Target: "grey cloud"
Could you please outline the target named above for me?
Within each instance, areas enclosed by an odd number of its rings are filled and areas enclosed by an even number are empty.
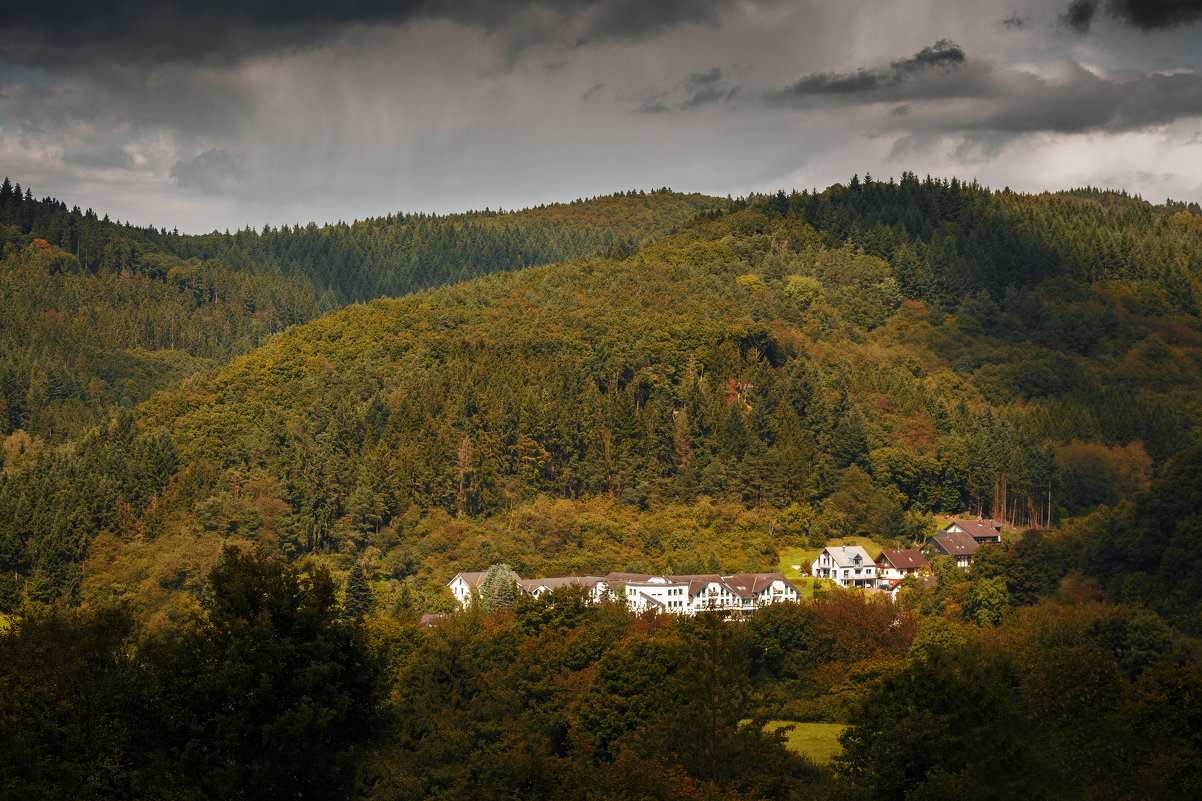
[[[596,93],[605,88],[606,84],[605,82],[601,82],[595,84],[585,91],[581,98],[581,102],[588,102]]]
[[[715,104],[734,101],[739,95],[741,91],[739,86],[728,86],[724,84],[722,68],[716,66],[706,71],[690,73],[670,90],[658,90],[651,93],[634,109],[635,113],[667,113],[677,110],[692,111]]]
[[[177,161],[170,170],[170,176],[180,188],[198,190],[205,193],[218,194],[228,191],[239,183],[244,171],[244,160],[236,154],[225,148],[214,148],[205,151],[190,159]]]
[[[686,86],[692,89],[709,86],[717,83],[721,80],[722,72],[720,68],[716,66],[706,72],[702,73],[691,73],[686,80]]]
[[[1012,12],[1009,17],[1000,21],[1002,26],[1015,30],[1026,29],[1029,25],[1029,18],[1019,16],[1017,12]]]
[[[634,109],[636,114],[659,114],[668,113],[671,109],[662,99],[646,100]]]
[[[58,70],[98,63],[145,65],[163,63],[223,63],[252,55],[310,48],[336,39],[348,27],[359,25],[404,25],[420,20],[441,19],[494,31],[510,25],[519,29],[535,9],[556,19],[561,29],[573,31],[579,41],[643,38],[685,23],[712,24],[734,0],[666,0],[657,3],[640,0],[356,0],[336,4],[323,0],[210,0],[204,4],[175,0],[129,0],[119,3],[100,3],[93,0],[46,0],[40,4],[0,0],[0,62]]]
[[[1202,0],[1105,0],[1105,13],[1119,24],[1147,32],[1178,27],[1195,23],[1202,19]],[[1062,23],[1081,33],[1088,33],[1103,6],[1100,0],[1074,0],[1060,17]]]
[[[693,110],[716,103],[733,100],[739,93],[739,87],[733,87],[727,88],[722,86],[722,70],[716,66],[704,73],[692,73],[685,79],[685,90],[688,96],[681,104],[681,108],[687,110]]]
[[[886,127],[910,132],[945,133],[968,133],[994,141],[1004,141],[1019,135],[1038,132],[1067,133],[1099,132],[1120,133],[1169,124],[1179,119],[1202,116],[1202,76],[1194,73],[1162,74],[1155,73],[1109,79],[1094,74],[1071,62],[1065,64],[1060,78],[1054,82],[1029,74],[993,70],[979,74],[976,96],[946,102],[936,97],[903,119],[892,118]]]
[[[134,166],[134,160],[127,150],[113,143],[101,148],[64,154],[64,163],[88,168],[111,169],[128,169]]]
[[[844,74],[816,73],[766,97],[768,104],[810,108],[891,105],[880,113],[880,131],[931,134],[972,132],[979,137],[987,133],[1002,140],[1030,132],[1077,133],[1091,131],[1113,133],[1145,129],[1189,117],[1202,116],[1202,76],[1194,72],[1158,73],[1141,71],[1101,76],[1067,59],[1047,66],[1047,76],[966,58],[961,48],[942,40],[911,58],[893,62],[889,67]]]
[[[734,100],[739,95],[739,87],[734,87],[727,89],[717,86],[708,86],[692,93],[681,104],[682,109],[693,110],[708,105],[721,102]]]
[[[895,61],[885,68],[869,69],[861,68],[853,73],[815,73],[804,77],[774,96],[777,101],[798,100],[814,96],[831,95],[854,95],[896,89],[927,74],[953,71],[963,68],[966,63],[966,56],[959,46],[947,39],[940,39],[934,45],[924,48],[912,57]]]

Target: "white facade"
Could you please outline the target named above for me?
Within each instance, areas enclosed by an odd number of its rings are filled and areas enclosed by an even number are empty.
[[[688,593],[689,589],[689,582],[675,581],[663,576],[653,576],[643,581],[625,583],[624,594],[628,607],[637,614],[653,609],[674,614],[685,614],[689,603]]]
[[[843,587],[852,587],[869,588],[875,586],[877,577],[877,567],[867,552],[861,546],[826,546],[811,565],[812,576],[828,579]]]
[[[484,572],[472,572],[470,573],[458,573],[449,583],[449,587],[462,609],[466,609],[471,602],[473,590],[478,587],[485,574]]]
[[[515,579],[519,590],[536,598],[561,586],[582,585],[589,588],[589,600],[599,602],[607,598],[622,598],[631,610],[638,613],[654,610],[665,613],[692,616],[703,611],[738,611],[749,612],[764,605],[788,601],[795,602],[800,598],[797,589],[783,574],[773,573],[720,575],[716,574],[661,576],[638,574],[612,573],[607,576],[563,577],[535,579]],[[485,573],[459,573],[448,583],[462,609],[468,606]]]

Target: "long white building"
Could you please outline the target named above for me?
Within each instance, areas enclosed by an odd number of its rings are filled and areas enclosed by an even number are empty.
[[[654,610],[664,613],[692,616],[706,610],[749,612],[767,604],[799,600],[798,589],[781,573],[734,574],[726,576],[717,574],[659,575],[614,572],[605,576],[561,577],[529,579],[513,578],[520,592],[537,597],[561,586],[578,585],[587,587],[591,601],[598,602],[606,598],[621,598],[636,613]],[[461,607],[465,608],[471,603],[473,589],[477,588],[485,572],[458,573],[448,584]]]

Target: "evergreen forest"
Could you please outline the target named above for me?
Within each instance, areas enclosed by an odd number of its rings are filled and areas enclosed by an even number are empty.
[[[1095,188],[1032,195],[908,173],[887,181],[856,177],[823,190],[719,199],[659,188],[515,211],[391,215],[362,221],[195,235],[113,222],[4,181],[0,198],[0,798],[487,798],[744,799],[1141,798],[1198,794],[1202,745],[1202,207]],[[933,557],[934,584],[907,579],[895,601],[800,578],[801,602],[762,608],[741,622],[632,613],[620,603],[591,604],[570,587],[536,599],[506,591],[461,613],[446,584],[456,573],[506,565],[522,576],[785,571],[831,542],[914,548],[959,514],[998,520],[1004,543],[982,550],[968,571]],[[843,726],[837,755],[828,763],[789,745],[790,732],[816,723]]]

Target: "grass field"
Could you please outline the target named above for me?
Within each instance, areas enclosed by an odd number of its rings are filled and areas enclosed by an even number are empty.
[[[841,747],[837,739],[846,727],[842,724],[832,723],[796,723],[788,721],[770,721],[767,725],[767,730],[774,730],[784,726],[793,726],[792,730],[786,733],[787,747],[794,752],[806,757],[818,764],[827,765],[832,758],[841,752]]]
[[[779,553],[779,571],[791,580],[801,578],[807,571],[822,549],[816,548],[795,547],[782,549]],[[882,546],[865,537],[849,537],[847,538],[834,538],[828,541],[827,546],[852,545],[858,545],[864,548],[873,560],[884,550]],[[794,569],[792,565],[799,565],[799,569]]]

